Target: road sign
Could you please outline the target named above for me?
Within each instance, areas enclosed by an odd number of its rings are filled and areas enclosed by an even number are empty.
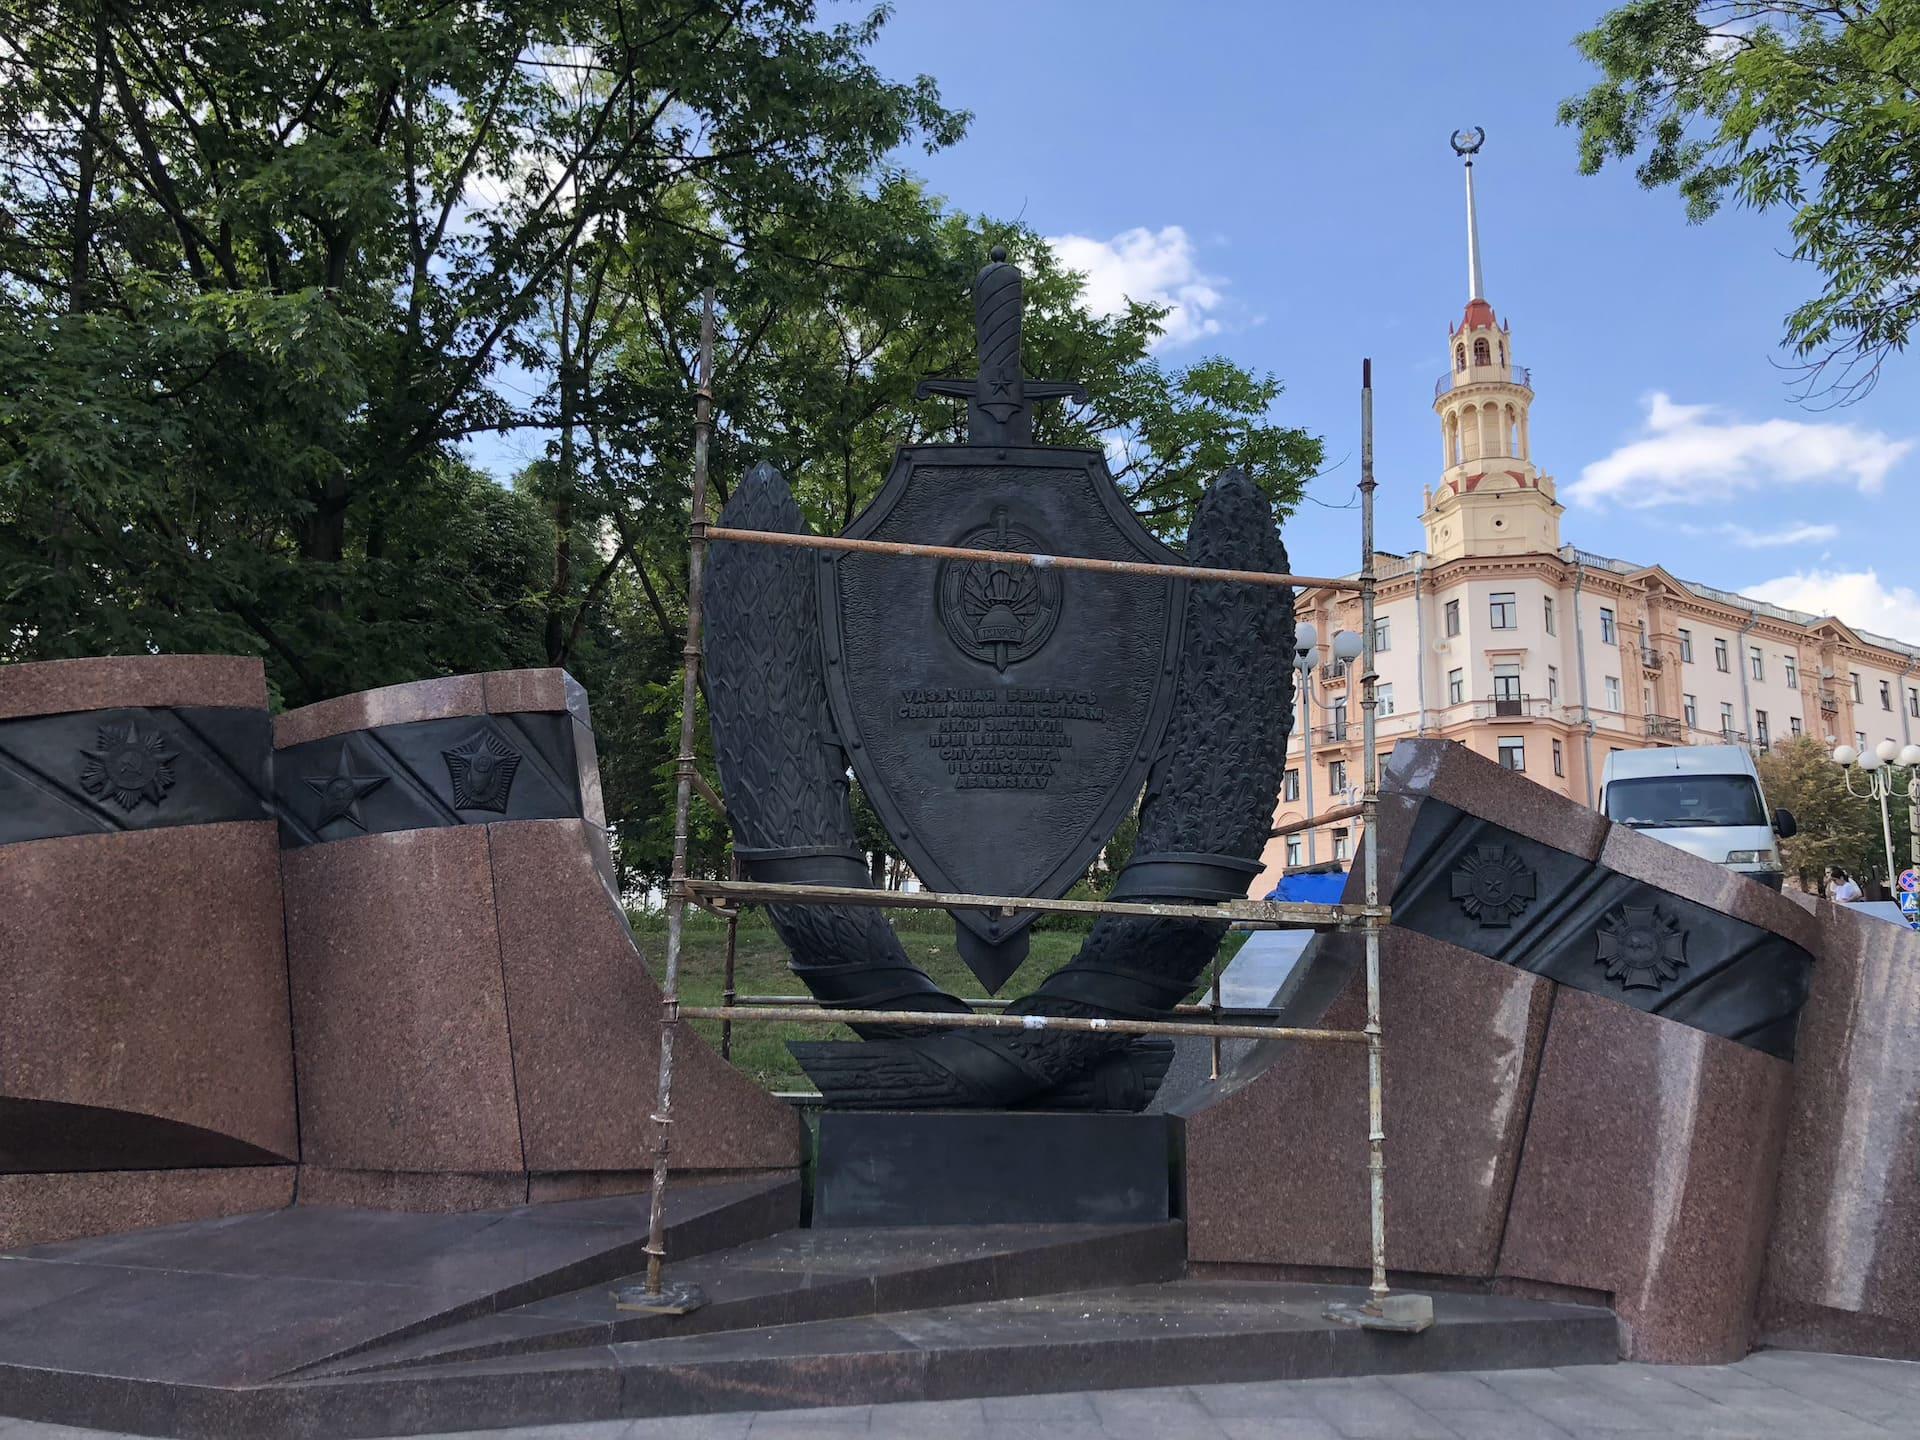
[[[1899,898],[1899,907],[1903,915],[1912,916],[1920,913],[1920,894],[1910,893],[1902,893]]]
[[[1897,888],[1904,894],[1911,894],[1920,893],[1920,869],[1909,868],[1902,871],[1896,880]]]

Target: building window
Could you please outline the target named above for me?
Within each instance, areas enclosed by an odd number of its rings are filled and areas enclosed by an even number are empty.
[[[1494,698],[1498,701],[1518,701],[1521,697],[1520,684],[1521,680],[1519,666],[1507,664],[1494,666]]]
[[[1473,347],[1475,365],[1487,365],[1491,363],[1491,349],[1488,341],[1484,338],[1475,339]]]
[[[1301,774],[1299,768],[1289,768],[1283,774],[1282,799],[1287,802],[1298,802],[1301,797]]]
[[[1714,642],[1714,653],[1716,669],[1726,674],[1729,670],[1729,651],[1727,641],[1723,638],[1716,638]]]
[[[1764,679],[1763,653],[1760,647],[1754,646],[1749,649],[1749,655],[1751,678],[1757,681]]]
[[[1394,700],[1392,684],[1382,684],[1377,686],[1375,691],[1377,704],[1376,715],[1381,717],[1390,716],[1394,713]]]
[[[1521,772],[1525,771],[1524,748],[1524,738],[1519,736],[1503,736],[1498,738],[1498,750],[1499,764],[1510,771]]]
[[[1858,704],[1862,701],[1861,678],[1858,672],[1849,672],[1853,703]]]
[[[1564,764],[1564,754],[1562,741],[1556,738],[1551,741],[1553,773],[1557,776],[1564,777],[1565,773]]]
[[[1621,702],[1621,683],[1618,677],[1609,676],[1604,678],[1605,708],[1612,711],[1620,711],[1622,707]]]
[[[1682,628],[1677,631],[1679,646],[1679,652],[1682,663],[1692,663],[1694,658],[1692,634],[1690,630]]]
[[[1490,598],[1490,628],[1497,630],[1511,630],[1517,628],[1517,603],[1515,593],[1509,592],[1493,593]]]
[[[1337,828],[1332,833],[1333,860],[1344,861],[1349,859],[1349,831],[1345,828]]]
[[[1920,718],[1920,688],[1909,686],[1908,691],[1908,704],[1909,714],[1915,718]]]
[[[1617,644],[1617,630],[1614,610],[1606,607],[1601,607],[1599,611],[1602,644]]]
[[[1455,351],[1456,370],[1462,370],[1466,369],[1466,350],[1464,344],[1457,344]]]
[[[1879,690],[1880,700],[1883,710],[1890,711],[1892,707],[1891,696],[1891,682],[1883,679],[1879,683]]]
[[[1767,713],[1762,710],[1755,710],[1754,715],[1754,739],[1758,746],[1764,749],[1770,745],[1769,727]]]
[[[1337,795],[1345,791],[1347,784],[1347,769],[1345,760],[1335,760],[1328,764],[1329,795]]]
[[[1857,752],[1864,753],[1866,748],[1866,736],[1864,732],[1855,732],[1855,748]]]
[[[1734,732],[1734,720],[1733,705],[1729,702],[1722,702],[1720,708],[1720,727],[1723,737],[1731,736]]]
[[[1545,632],[1550,636],[1556,634],[1555,603],[1553,597],[1544,597],[1544,620]]]
[[[1330,739],[1337,742],[1345,740],[1348,728],[1347,711],[1347,700],[1343,697],[1334,701],[1330,707],[1331,720]]]
[[[1795,715],[1789,717],[1790,734],[1795,737],[1803,735],[1803,723],[1801,717]]]
[[[1444,606],[1444,632],[1448,637],[1460,635],[1460,603],[1458,599],[1449,599]]]
[[[1547,669],[1547,694],[1549,702],[1557,702],[1559,693],[1558,671],[1557,666],[1549,665]]]
[[[1697,700],[1695,696],[1686,693],[1683,697],[1683,716],[1685,723],[1688,727],[1697,727]]]
[[[1376,653],[1381,653],[1390,650],[1390,619],[1382,619],[1375,620],[1374,629],[1374,639],[1373,648]]]
[[[1464,670],[1456,668],[1449,671],[1447,680],[1448,690],[1448,703],[1453,706],[1464,702]]]
[[[1797,667],[1796,659],[1791,655],[1783,657],[1785,682],[1788,688],[1797,690],[1798,686]]]
[[[1302,851],[1300,838],[1296,836],[1289,836],[1286,841],[1286,864],[1289,868],[1300,866],[1302,859]]]

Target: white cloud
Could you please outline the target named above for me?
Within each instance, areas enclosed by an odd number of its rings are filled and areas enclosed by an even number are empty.
[[[1764,602],[1838,618],[1848,625],[1912,643],[1920,641],[1920,594],[1907,585],[1884,585],[1873,568],[1861,571],[1807,571],[1743,587],[1742,593]]]
[[[1757,531],[1740,524],[1728,522],[1712,527],[1685,525],[1677,527],[1684,534],[1699,537],[1716,537],[1742,549],[1767,549],[1828,542],[1839,537],[1839,527],[1833,524],[1802,522],[1790,522],[1771,530]]]
[[[1613,502],[1630,509],[1723,502],[1742,492],[1799,485],[1847,484],[1864,494],[1878,494],[1892,468],[1913,448],[1913,443],[1850,424],[1808,422],[1780,419],[1749,423],[1722,416],[1713,406],[1676,404],[1665,392],[1650,396],[1644,436],[1587,465],[1566,493],[1576,503],[1590,508]]]
[[[1193,243],[1182,226],[1170,225],[1155,231],[1136,226],[1105,241],[1077,235],[1051,236],[1047,242],[1065,267],[1085,275],[1085,301],[1096,314],[1109,315],[1122,311],[1129,299],[1170,307],[1158,346],[1175,346],[1220,333],[1224,325],[1216,313],[1225,303],[1219,280],[1200,271]]]

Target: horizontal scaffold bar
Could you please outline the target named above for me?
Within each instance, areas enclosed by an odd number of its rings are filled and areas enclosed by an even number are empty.
[[[1365,1032],[1290,1027],[1050,1016],[844,1009],[815,1006],[765,1007],[682,1005],[677,1008],[680,1018],[724,1021],[815,1022],[963,1029],[1032,1030],[1130,1035],[1188,1036],[1255,1040],[1286,1039],[1316,1042],[1365,1044],[1369,1037]]]
[[[773,532],[708,525],[703,533],[709,541],[730,541],[797,548],[897,556],[982,561],[992,563],[1146,576],[1152,578],[1175,577],[1198,580],[1359,592],[1362,583],[1353,580],[1156,563],[875,540],[784,532]]]
[[[1104,915],[1223,921],[1258,928],[1342,928],[1363,922],[1370,912],[1364,905],[1242,900],[1205,904],[1141,901],[1095,901],[923,891],[893,891],[854,887],[692,879],[684,882],[687,895],[698,903],[717,901],[741,904],[844,904],[895,909],[959,909],[997,911],[1009,915],[1019,912]],[[1370,913],[1381,923],[1390,922],[1390,910],[1382,905]]]
[[[1277,825],[1269,831],[1269,839],[1316,828],[1347,819],[1363,816],[1368,811],[1365,802],[1324,810],[1317,814]]]
[[[804,994],[737,994],[730,1003],[742,1007],[804,1006],[813,1003],[811,996]],[[1273,1018],[1281,1012],[1271,1007],[1223,1006],[1216,1012],[1229,1020],[1241,1018]],[[990,1012],[1003,1010],[1016,1002],[1012,999],[972,997],[958,997],[971,1008]],[[1212,1005],[1183,1003],[1174,1007],[1175,1015],[1209,1016],[1216,1013]]]

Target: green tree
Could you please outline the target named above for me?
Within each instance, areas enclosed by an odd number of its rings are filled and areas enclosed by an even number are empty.
[[[1682,194],[1690,221],[1703,221],[1729,199],[1755,209],[1789,211],[1794,256],[1817,268],[1824,288],[1785,317],[1786,342],[1807,366],[1808,391],[1850,399],[1870,388],[1886,355],[1904,348],[1920,315],[1920,169],[1911,160],[1920,149],[1920,0],[1628,0],[1575,42],[1604,78],[1560,106],[1560,122],[1578,128],[1581,171],[1594,174],[1609,160],[1638,157],[1637,177],[1648,188],[1672,185]]]
[[[1877,803],[1848,794],[1845,772],[1833,762],[1827,747],[1811,737],[1802,736],[1776,743],[1757,762],[1763,789],[1771,805],[1794,813],[1799,833],[1781,843],[1783,866],[1805,892],[1826,893],[1828,872],[1839,866],[1864,883],[1876,878],[1886,880],[1885,842]],[[1905,865],[1908,854],[1908,803],[1902,795],[1889,801],[1896,865]]]

